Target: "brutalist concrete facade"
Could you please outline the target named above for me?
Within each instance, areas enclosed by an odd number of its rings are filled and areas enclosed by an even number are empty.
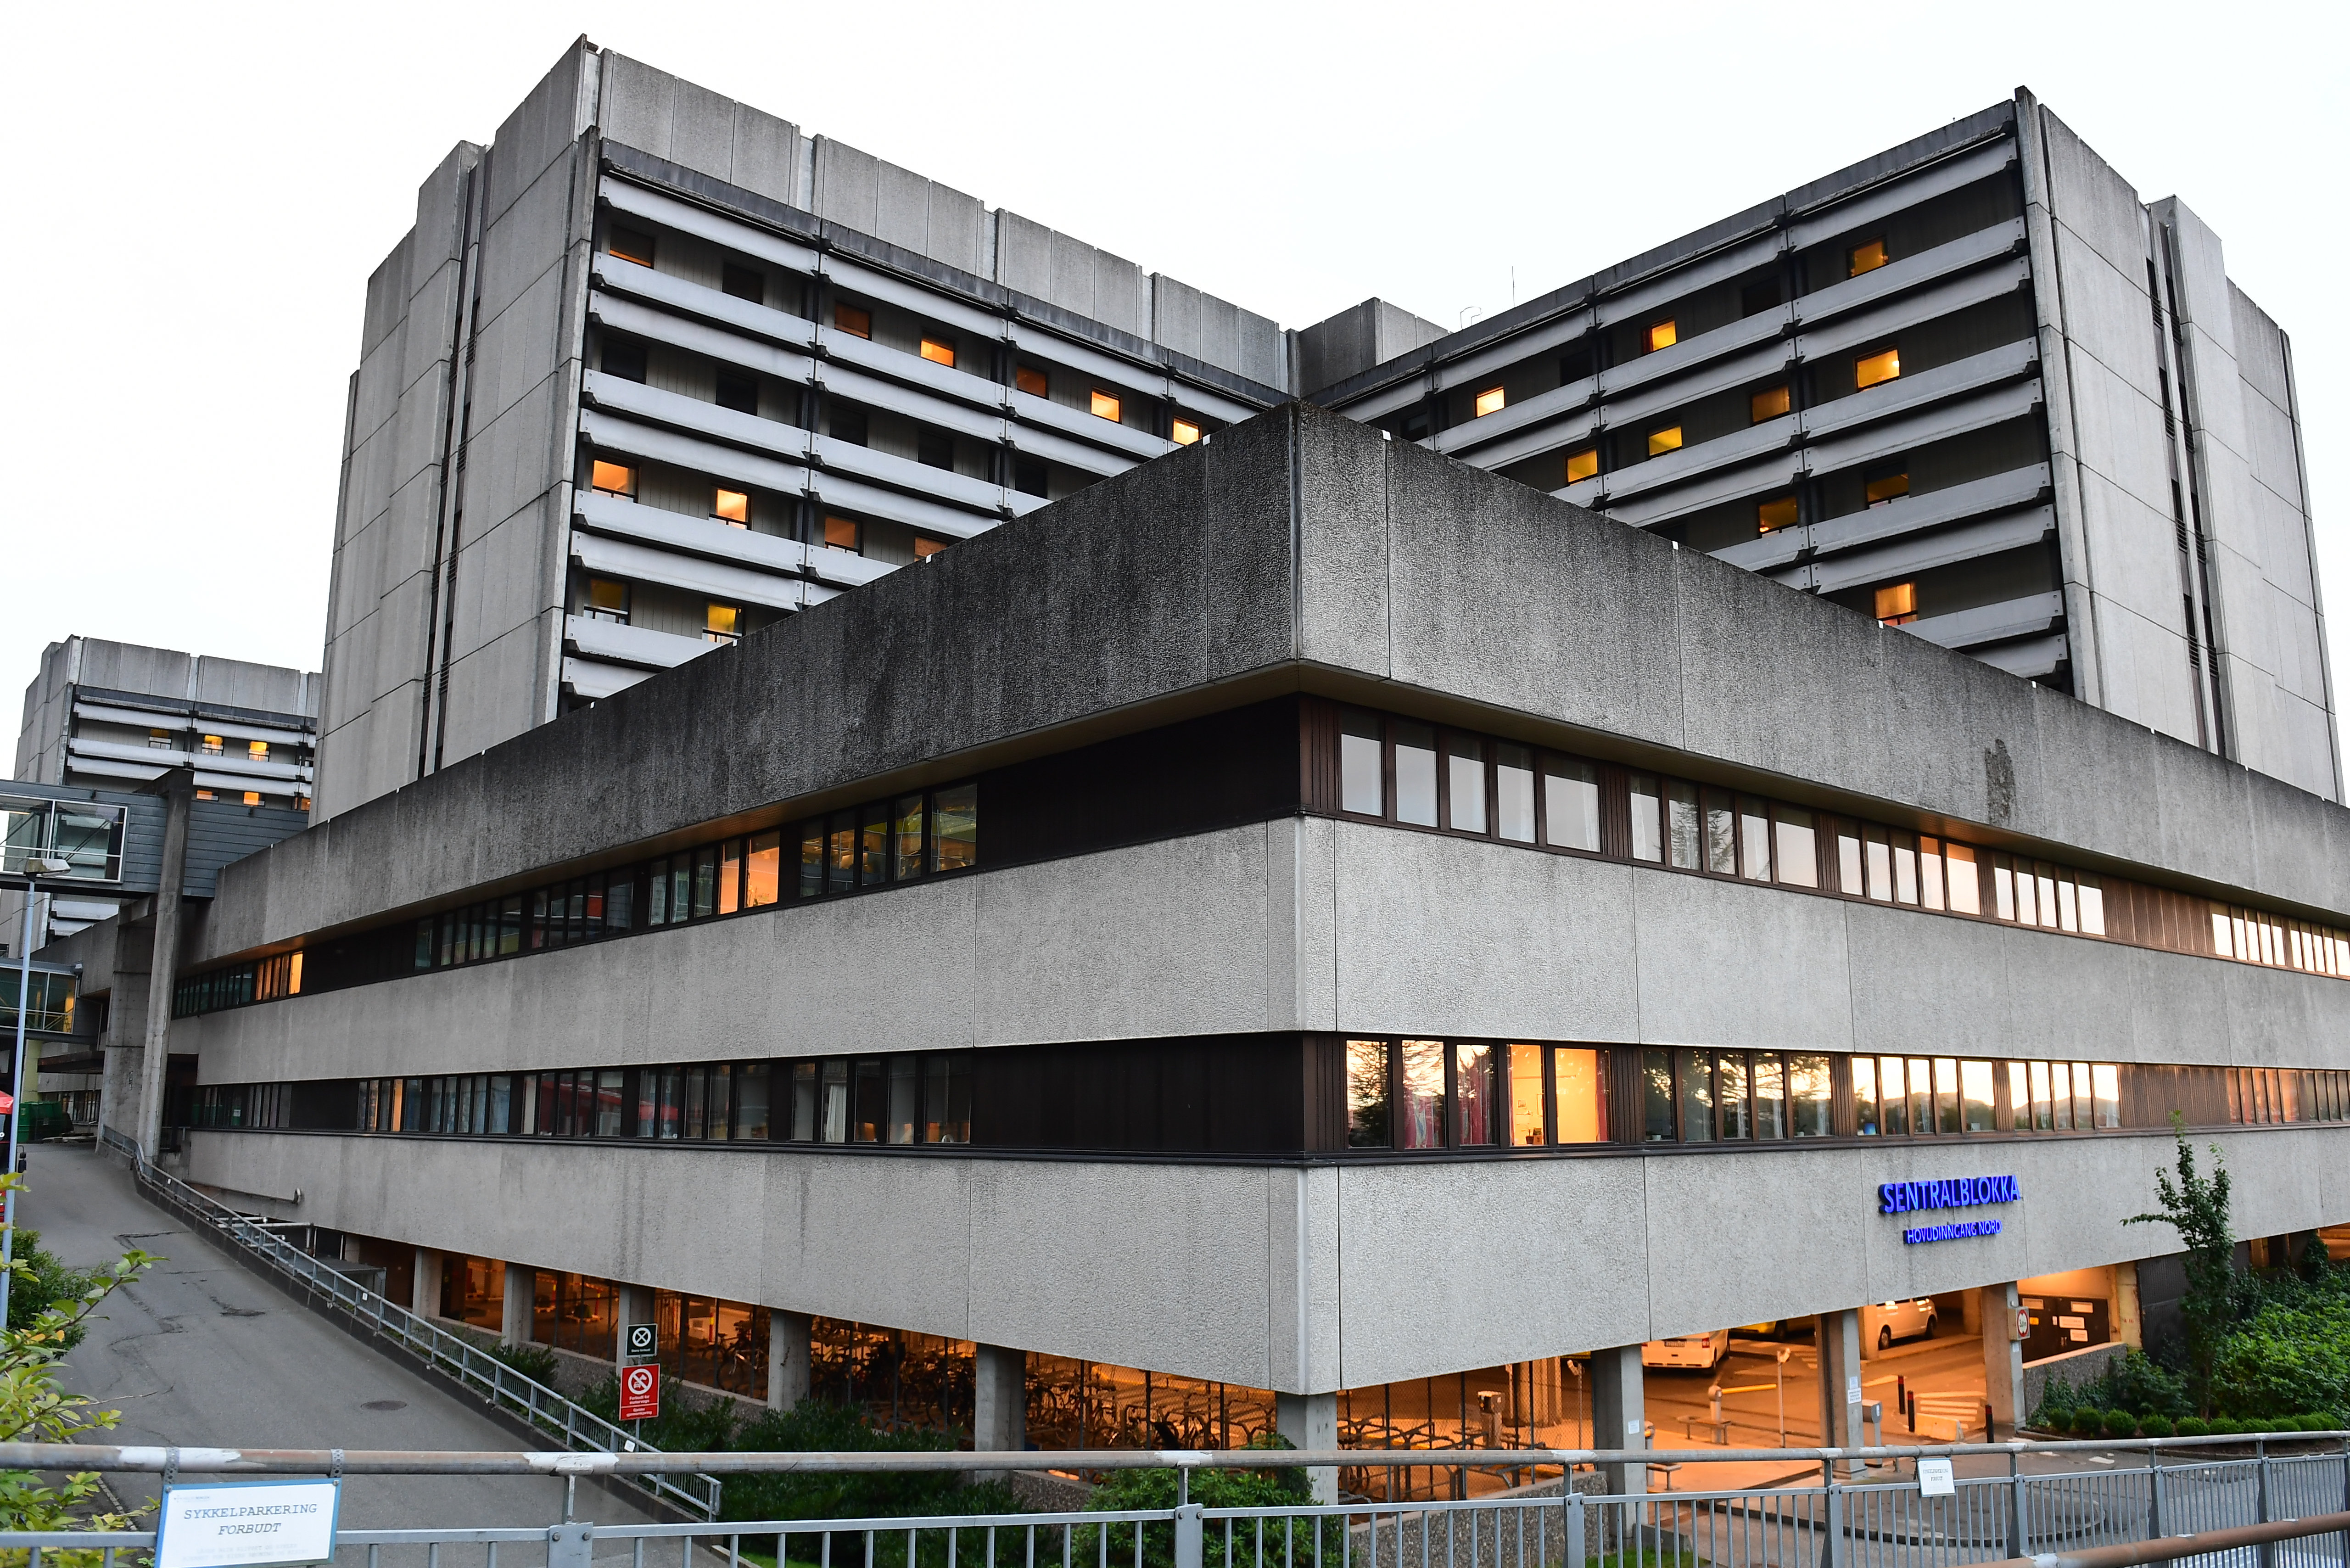
[[[1316,694],[1651,766],[2327,922],[2350,917],[2350,813],[2318,796],[1785,587],[1305,405],[1287,405],[466,760],[227,868],[182,960],[196,971],[733,827],[752,828],[1287,691]],[[769,1055],[1312,1031],[2337,1070],[2350,1066],[2350,987],[2339,979],[1983,924],[1303,813],[685,928],[178,1020],[171,1039],[213,1085]],[[1944,1178],[1976,1155],[1941,1143],[1652,1149],[1447,1162],[1347,1156],[1258,1158],[638,1144],[196,1128],[192,1175],[241,1193],[302,1193],[301,1220],[408,1244],[1318,1397],[1334,1390],[2150,1256],[2167,1239],[2130,1226],[2171,1146],[2163,1127],[1995,1146],[2028,1196],[1997,1237],[1911,1247],[1876,1209],[1879,1182]],[[2245,1233],[2295,1231],[2350,1218],[2350,1124],[2221,1130]],[[920,988],[837,987],[879,953],[923,955]]]

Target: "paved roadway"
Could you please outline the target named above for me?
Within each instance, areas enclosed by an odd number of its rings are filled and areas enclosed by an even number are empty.
[[[122,1415],[112,1435],[90,1434],[88,1441],[238,1447],[510,1450],[529,1446],[469,1400],[341,1332],[138,1196],[121,1162],[79,1146],[32,1145],[19,1212],[49,1251],[74,1266],[105,1265],[133,1245],[166,1259],[105,1303],[86,1340],[68,1357],[65,1386]],[[564,1482],[537,1477],[350,1477],[343,1490],[344,1528],[544,1527],[562,1518]],[[647,1516],[596,1487],[579,1487],[577,1516],[604,1523],[646,1522]],[[153,1500],[156,1479],[124,1475],[113,1481],[126,1503]],[[536,1562],[541,1553],[506,1551],[508,1563]]]

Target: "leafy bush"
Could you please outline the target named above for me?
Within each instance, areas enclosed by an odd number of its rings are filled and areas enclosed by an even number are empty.
[[[2213,1383],[2230,1415],[2272,1419],[2309,1411],[2350,1412],[2350,1293],[2330,1281],[2313,1286],[2288,1276],[2265,1282],[2258,1310],[2222,1337],[2214,1359]]]
[[[2076,1438],[2092,1438],[2102,1436],[2104,1431],[2104,1413],[2095,1407],[2085,1406],[2074,1412],[2070,1425],[2071,1433]]]
[[[1190,1472],[1188,1501],[1201,1507],[1275,1509],[1308,1504],[1312,1499],[1304,1469],[1272,1470],[1205,1469]],[[1171,1468],[1118,1471],[1097,1490],[1086,1505],[1088,1511],[1174,1509],[1183,1492]],[[1136,1524],[1119,1523],[1073,1531],[1072,1549],[1076,1561],[1094,1562],[1103,1550],[1101,1537],[1107,1535],[1109,1562],[1123,1564],[1136,1562]],[[1173,1568],[1172,1524],[1142,1524],[1141,1568]],[[1235,1525],[1232,1541],[1234,1568],[1257,1561],[1258,1541],[1245,1525]],[[1203,1541],[1203,1568],[1223,1568],[1225,1545],[1220,1528],[1208,1531]],[[1286,1449],[1295,1446],[1275,1434],[1254,1439],[1248,1447],[1262,1449]],[[1262,1544],[1268,1561],[1280,1549],[1284,1538],[1268,1531]]]
[[[2200,1417],[2189,1416],[2180,1419],[2178,1423],[2176,1435],[2182,1438],[2201,1437],[2210,1435],[2210,1423]]]
[[[2053,1389],[2043,1399],[2027,1424],[2034,1429],[2050,1432],[2061,1432],[2068,1429],[2073,1412],[2073,1406],[2069,1400],[2059,1402]]]
[[[2106,1412],[2102,1424],[2103,1433],[2107,1438],[2121,1439],[2135,1438],[2138,1430],[2138,1419],[2137,1415],[2119,1409]]]
[[[2153,1413],[2143,1417],[2138,1423],[2139,1436],[2150,1438],[2163,1438],[2174,1436],[2174,1426],[2170,1417],[2160,1413]]]
[[[550,1385],[557,1365],[557,1357],[553,1348],[536,1345],[511,1345],[502,1343],[490,1348],[489,1353],[493,1357],[518,1374],[545,1385]]]
[[[72,1269],[42,1248],[38,1231],[19,1228],[13,1251],[16,1271],[10,1291],[6,1328],[13,1333],[29,1333],[43,1315],[62,1303],[78,1301],[110,1276],[96,1272]],[[64,1337],[57,1348],[65,1352],[78,1345],[87,1331],[76,1314],[71,1321],[53,1329]]]

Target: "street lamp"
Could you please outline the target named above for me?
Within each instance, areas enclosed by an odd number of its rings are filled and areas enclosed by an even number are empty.
[[[61,876],[70,870],[70,862],[61,857],[33,856],[24,861],[26,900],[19,967],[19,992],[16,1023],[12,1074],[9,1082],[12,1103],[8,1115],[5,1170],[12,1175],[18,1169],[19,1135],[26,1110],[24,1085],[35,911],[39,875]],[[16,1190],[12,1185],[5,1194],[5,1207],[0,1212],[0,1330],[6,1326],[13,1277],[13,1246],[16,1231]]]

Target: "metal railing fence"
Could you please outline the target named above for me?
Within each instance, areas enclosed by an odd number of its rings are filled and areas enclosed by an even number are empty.
[[[642,1475],[663,1464],[722,1474],[899,1474],[924,1470],[1173,1469],[1178,1490],[1173,1506],[1132,1510],[596,1525],[567,1518],[551,1528],[339,1531],[337,1561],[375,1568],[457,1568],[452,1550],[493,1567],[583,1568],[626,1560],[639,1568],[1956,1568],[2120,1552],[2177,1537],[2314,1520],[2299,1536],[2172,1558],[2198,1568],[2350,1568],[2350,1432],[2268,1438],[1957,1445],[1872,1449],[1633,1450],[1072,1451],[1051,1453],[447,1453],[172,1449],[0,1443],[0,1469],[88,1469],[194,1475]],[[1485,1472],[1698,1463],[1792,1458],[1849,1473],[1826,1484],[1597,1495],[1550,1483],[1462,1501],[1206,1507],[1190,1501],[1197,1471],[1447,1463]],[[0,1532],[0,1561],[40,1567],[40,1553],[93,1549],[106,1563],[152,1545],[146,1532]],[[1949,1494],[1927,1495],[1901,1465],[1940,1457],[1991,1461],[1991,1474],[1957,1476]],[[2115,1469],[2026,1470],[2025,1460],[2058,1461],[2114,1459]]]
[[[288,1242],[263,1222],[242,1215],[140,1158],[135,1145],[112,1127],[103,1127],[100,1136],[109,1146],[129,1153],[138,1185],[163,1207],[220,1236],[254,1259],[300,1285],[328,1308],[347,1314],[361,1326],[404,1349],[494,1407],[521,1418],[572,1452],[631,1453],[660,1459],[660,1451],[484,1350],[469,1337],[451,1332],[366,1287]],[[719,1517],[723,1485],[714,1476],[672,1466],[630,1471],[633,1482],[690,1517],[713,1521]]]

